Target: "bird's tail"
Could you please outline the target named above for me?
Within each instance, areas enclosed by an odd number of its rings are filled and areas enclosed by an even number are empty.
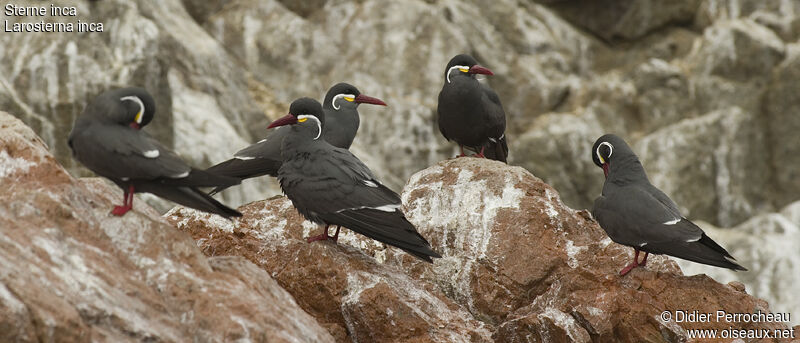
[[[224,205],[205,193],[196,188],[187,186],[175,187],[165,187],[155,184],[150,183],[138,186],[136,191],[141,191],[151,193],[163,198],[187,207],[193,208],[202,211],[217,214],[226,218],[235,217],[242,217],[241,213]]]
[[[178,178],[161,178],[151,181],[162,185],[178,187],[178,186],[199,187],[228,187],[240,184],[241,180],[240,178],[221,175],[198,169],[192,168],[190,172],[186,177]]]
[[[234,177],[241,180],[266,175],[276,176],[277,172],[281,165],[281,161],[277,161],[263,158],[244,159],[233,158],[206,169],[206,172],[229,177]],[[208,195],[213,195],[229,187],[220,185],[212,190]]]
[[[495,160],[507,163],[508,149],[507,141],[504,133],[500,138],[495,139],[491,139],[482,147],[484,151],[484,156],[489,159]]]
[[[691,242],[683,242],[681,247],[674,249],[670,249],[669,255],[699,263],[735,270],[747,271],[747,269],[735,262],[735,259],[722,247],[706,235],[702,234],[701,238],[697,241]]]
[[[405,217],[401,211],[388,212],[374,209],[365,208],[363,209],[347,210],[328,216],[322,216],[324,221],[342,226],[376,240],[399,248],[414,256],[428,262],[432,262],[432,257],[438,258],[442,256],[434,251],[427,240],[418,233],[416,229]]]

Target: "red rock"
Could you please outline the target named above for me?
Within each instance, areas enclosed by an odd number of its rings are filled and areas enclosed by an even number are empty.
[[[704,275],[686,277],[669,257],[652,256],[646,265],[621,278],[617,272],[631,260],[632,249],[613,244],[587,213],[565,207],[553,189],[523,169],[488,160],[467,158],[444,161],[413,175],[402,194],[408,218],[444,257],[431,264],[344,229],[338,244],[327,242],[306,243],[304,238],[322,229],[303,220],[283,196],[256,202],[240,208],[245,217],[232,221],[179,207],[170,212],[165,220],[140,200],[125,217],[108,215],[122,192],[101,179],[73,179],[55,161],[39,138],[12,116],[0,112],[0,262],[0,341],[250,341],[465,342],[674,342],[687,341],[687,329],[789,329],[785,323],[676,322],[677,311],[702,313],[770,311],[766,302],[748,295],[740,283],[723,285]],[[666,321],[659,316],[666,310],[674,317]]]
[[[41,141],[22,122],[6,113],[0,112],[0,235],[0,342],[56,341],[61,342],[88,341],[126,342],[131,341],[232,341],[240,339],[276,342],[332,342],[333,338],[296,304],[293,298],[266,273],[241,257],[205,257],[189,236],[176,230],[142,201],[136,201],[134,210],[122,217],[110,216],[110,210],[121,198],[121,190],[100,179],[74,179],[57,163]]]
[[[444,257],[431,268],[417,268],[418,262],[399,263],[414,277],[430,280],[477,317],[496,325],[493,338],[498,341],[544,341],[609,342],[678,341],[686,339],[685,328],[726,329],[729,323],[663,323],[657,319],[662,311],[691,310],[714,313],[718,310],[734,312],[770,311],[765,301],[746,295],[742,288],[723,285],[705,276],[685,277],[674,262],[663,256],[650,256],[646,268],[636,268],[624,278],[617,274],[632,259],[633,249],[612,243],[587,211],[575,211],[562,204],[555,190],[521,168],[481,159],[462,158],[442,162],[414,175],[405,187],[403,199],[409,219]],[[739,328],[786,328],[786,323],[739,323],[732,326]],[[389,255],[388,261],[398,261]]]
[[[726,329],[729,323],[691,323],[659,320],[662,311],[737,312],[770,311],[765,301],[747,295],[739,284],[723,285],[703,275],[686,277],[669,257],[651,256],[646,265],[621,278],[618,273],[632,258],[633,250],[611,242],[587,211],[575,211],[562,204],[556,191],[523,169],[484,159],[460,158],[441,162],[412,176],[402,195],[407,217],[444,257],[430,264],[343,229],[338,245],[331,242],[306,243],[303,238],[322,230],[301,218],[286,198],[279,197],[252,203],[239,209],[245,216],[231,224],[215,223],[210,215],[177,207],[166,218],[194,237],[207,255],[233,254],[243,256],[265,269],[296,298],[301,307],[318,319],[340,341],[400,342],[411,341],[487,341],[486,331],[491,331],[491,340],[502,342],[686,342],[688,329]],[[786,323],[735,323],[735,328],[787,328]]]
[[[490,342],[490,330],[429,283],[411,278],[398,268],[381,264],[371,256],[364,255],[361,249],[372,251],[378,256],[385,250],[380,244],[344,230],[339,237],[339,245],[329,241],[308,243],[303,238],[321,231],[316,226],[304,220],[285,197],[276,198],[255,202],[239,208],[244,216],[228,225],[220,225],[208,214],[180,207],[174,209],[166,215],[168,221],[192,235],[207,255],[236,255],[243,256],[266,270],[297,299],[298,304],[317,319],[339,342],[445,342],[455,341]]]

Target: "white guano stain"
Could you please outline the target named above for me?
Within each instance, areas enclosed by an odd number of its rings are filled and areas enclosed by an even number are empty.
[[[417,226],[440,227],[432,232],[440,232],[443,237],[440,241],[455,240],[450,244],[435,248],[445,257],[438,259],[434,267],[438,273],[451,276],[449,281],[457,298],[463,298],[471,311],[476,311],[471,288],[471,275],[475,262],[485,257],[490,246],[497,213],[502,209],[519,209],[519,204],[525,192],[514,186],[520,177],[516,174],[506,175],[505,185],[499,194],[487,190],[487,180],[475,179],[472,170],[460,169],[454,184],[445,186],[439,181],[427,184],[420,182],[423,177],[435,180],[440,179],[444,169],[440,166],[434,166],[424,172],[414,175],[408,183],[413,189],[403,193],[403,199],[408,209],[406,213],[410,221]],[[464,251],[463,256],[471,256],[476,258],[461,259],[452,256],[459,255],[447,248],[451,244]],[[418,190],[427,190],[425,197],[418,198],[409,204],[409,195]],[[462,228],[472,228],[467,231]]]
[[[19,172],[23,173],[27,173],[32,166],[36,165],[36,162],[29,161],[23,158],[15,157],[10,156],[6,150],[2,150],[0,153],[0,178],[5,178]]]

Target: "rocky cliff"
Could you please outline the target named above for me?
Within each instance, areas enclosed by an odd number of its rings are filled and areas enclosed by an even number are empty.
[[[0,177],[4,186],[0,193],[0,329],[0,341],[207,341],[358,342],[619,341],[685,341],[687,328],[726,328],[724,323],[700,324],[659,320],[659,312],[682,309],[712,312],[721,309],[731,312],[770,311],[767,302],[747,295],[741,283],[720,284],[706,276],[684,277],[675,263],[661,256],[622,279],[615,272],[631,258],[630,250],[610,242],[586,211],[575,211],[563,205],[555,190],[523,169],[473,157],[444,161],[414,175],[402,192],[407,216],[445,257],[429,264],[345,230],[339,242],[306,243],[303,238],[320,229],[301,218],[284,196],[254,202],[240,208],[244,217],[231,221],[178,206],[163,217],[140,200],[125,217],[110,216],[109,210],[121,197],[120,191],[99,178],[73,179],[54,159],[41,139],[17,119],[0,112]],[[786,323],[745,323],[741,328],[787,329]]]
[[[126,342],[233,341],[238,340],[288,342],[334,342],[332,336],[311,316],[267,273],[243,258],[234,256],[207,257],[202,254],[191,237],[177,230],[143,202],[135,203],[134,210],[123,217],[110,216],[109,209],[122,198],[121,190],[98,178],[74,179],[58,164],[41,139],[17,119],[4,112],[0,112],[0,245],[0,342]]]
[[[255,202],[241,208],[244,218],[222,225],[211,215],[183,208],[172,209],[165,217],[180,230],[190,233],[207,256],[241,255],[263,268],[297,299],[301,307],[323,323],[339,341],[368,342],[479,342],[686,342],[688,329],[707,328],[726,329],[729,323],[679,323],[658,319],[662,311],[672,309],[715,313],[719,308],[734,313],[769,309],[766,302],[747,295],[741,282],[721,284],[704,275],[684,276],[677,265],[665,257],[654,257],[646,269],[638,269],[628,277],[619,277],[616,272],[632,258],[632,250],[611,242],[586,211],[574,211],[562,203],[556,190],[523,169],[484,159],[465,158],[443,161],[414,175],[403,190],[403,200],[408,218],[444,257],[429,265],[406,254],[345,230],[337,245],[329,242],[309,244],[303,239],[321,229],[303,219],[283,196]],[[787,328],[786,323],[746,323],[742,328]]]
[[[613,132],[626,136],[644,163],[654,183],[677,201],[688,218],[710,222],[706,227],[732,244],[733,254],[758,273],[745,276],[683,265],[686,271],[708,273],[721,280],[742,280],[756,296],[770,299],[774,310],[798,312],[800,250],[796,249],[800,184],[799,98],[800,58],[800,5],[794,0],[683,1],[547,0],[524,1],[448,0],[215,0],[120,0],[82,1],[52,0],[53,5],[76,6],[78,17],[46,17],[45,21],[89,21],[105,23],[104,33],[3,33],[0,38],[0,106],[24,121],[49,147],[55,159],[74,176],[91,176],[71,159],[65,140],[73,121],[91,97],[110,87],[140,85],[155,93],[159,112],[148,130],[197,166],[209,166],[260,137],[269,118],[280,117],[293,97],[320,96],[335,82],[348,81],[390,103],[388,108],[362,108],[362,127],[352,149],[388,184],[398,190],[416,172],[455,154],[454,146],[443,141],[433,123],[444,64],[454,54],[468,51],[497,73],[485,81],[498,91],[508,114],[512,164],[521,166],[553,186],[571,208],[588,208],[603,183],[586,150],[602,133]],[[275,183],[267,180],[252,180],[223,194],[224,202],[237,205],[279,194]],[[172,206],[143,197],[163,212]],[[2,16],[11,23],[40,19]],[[42,5],[37,1],[19,1],[19,5]]]
[[[390,108],[363,108],[362,129],[353,147],[387,183],[398,188],[414,172],[454,154],[454,145],[445,143],[432,124],[445,63],[458,52],[470,52],[497,74],[485,81],[497,90],[508,114],[512,162],[535,173],[559,190],[569,206],[588,208],[600,186],[585,148],[603,133],[612,132],[626,136],[643,159],[656,185],[672,195],[690,217],[728,228],[757,214],[777,211],[800,197],[798,139],[800,100],[796,98],[799,72],[800,5],[790,0],[699,0],[668,2],[648,0],[622,3],[612,0],[471,1],[437,0],[386,1],[382,0],[223,0],[212,1],[176,0],[112,0],[79,2],[55,0],[53,4],[77,6],[78,19],[105,22],[106,32],[93,34],[12,33],[0,36],[0,107],[21,116],[53,149],[56,158],[74,174],[89,175],[70,159],[64,137],[89,98],[112,86],[141,85],[157,95],[158,114],[150,130],[196,164],[204,167],[228,158],[234,151],[262,136],[265,122],[282,114],[290,100],[300,96],[322,96],[330,85],[345,80],[389,102]],[[246,187],[223,194],[226,201],[240,204],[278,193],[273,183],[252,180]],[[70,21],[71,17],[47,17],[48,21]],[[31,18],[4,17],[12,23]]]

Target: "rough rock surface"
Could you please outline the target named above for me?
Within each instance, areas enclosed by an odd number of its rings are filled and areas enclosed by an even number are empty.
[[[121,199],[121,191],[100,179],[74,179],[59,165],[41,140],[19,120],[4,112],[0,112],[0,240],[0,342],[76,341],[141,342],[215,341],[334,342],[333,338],[310,316],[266,273],[241,257],[205,257],[190,237],[171,226],[154,210],[140,201],[136,202],[135,209],[121,218],[109,214],[112,205]],[[224,219],[216,217],[215,222],[224,223]]]
[[[489,330],[431,284],[409,277],[399,268],[380,264],[371,256],[364,255],[359,249],[347,245],[370,247],[376,252],[385,250],[378,243],[361,238],[346,230],[340,234],[339,245],[330,243],[308,244],[304,238],[321,230],[310,222],[304,221],[284,196],[252,203],[238,209],[245,215],[239,220],[220,226],[208,214],[180,207],[175,208],[166,215],[167,220],[194,237],[203,251],[209,256],[230,255],[242,256],[262,267],[296,298],[301,307],[311,314],[340,341],[367,342],[452,342],[491,341]]]
[[[800,132],[800,103],[800,85],[797,81],[800,76],[800,44],[795,43],[787,46],[787,57],[774,72],[774,77],[768,88],[766,106],[767,115],[765,121],[767,126],[766,145],[771,147],[769,165],[774,171],[775,187],[783,191],[773,193],[780,203],[785,203],[798,199],[794,195],[800,194],[800,168],[794,167],[800,163],[800,156],[797,152],[797,148],[800,144],[800,137],[795,133]]]
[[[132,0],[76,1],[54,0],[55,5],[77,6],[78,18],[45,18],[49,20],[103,21],[107,32],[94,34],[62,33],[7,33],[0,36],[0,108],[14,113],[35,130],[53,150],[53,155],[74,175],[90,175],[71,160],[65,139],[74,119],[92,95],[114,86],[144,85],[157,95],[159,111],[149,130],[199,167],[222,161],[239,148],[262,137],[266,120],[282,115],[290,101],[299,96],[321,97],[334,82],[347,81],[388,102],[389,108],[362,107],[362,127],[352,149],[384,182],[397,189],[414,173],[456,153],[456,147],[442,139],[434,123],[436,96],[442,84],[443,65],[456,53],[470,52],[497,74],[484,80],[497,91],[507,111],[511,163],[526,168],[558,190],[565,203],[574,208],[590,208],[603,180],[589,158],[588,149],[600,134],[611,132],[625,136],[637,153],[648,156],[645,165],[655,184],[669,192],[691,219],[732,228],[753,217],[776,211],[800,199],[800,140],[799,91],[800,4],[794,0],[696,0],[686,1],[538,0],[534,1],[488,0]],[[279,193],[274,181],[260,178],[224,192],[221,200],[233,206]],[[800,283],[777,291],[769,299],[800,292]],[[788,261],[800,261],[800,249],[785,252]],[[171,206],[152,200],[163,212]],[[13,23],[23,19],[2,17]]]
[[[193,236],[206,255],[240,255],[263,267],[340,341],[442,341],[485,341],[490,332],[491,340],[506,342],[626,341],[635,342],[686,341],[686,329],[726,329],[729,323],[679,323],[658,319],[663,310],[694,310],[713,313],[719,309],[734,312],[770,311],[766,302],[745,294],[740,284],[723,285],[704,275],[687,277],[670,258],[651,256],[647,267],[637,269],[624,278],[616,274],[632,257],[632,250],[611,242],[586,211],[575,211],[563,205],[554,189],[521,168],[476,158],[463,158],[444,161],[413,175],[402,194],[407,217],[444,257],[429,264],[345,230],[338,244],[327,242],[306,243],[302,238],[320,231],[302,218],[284,197],[276,197],[242,206],[243,218],[221,226],[208,215],[179,207],[167,214],[167,220]],[[741,328],[787,329],[787,323],[736,323]]]
[[[591,49],[592,42],[544,7],[536,4],[518,4],[514,1],[342,1],[306,2],[320,4],[312,14],[281,1],[235,0],[206,18],[202,26],[265,83],[276,90],[275,97],[286,103],[298,94],[322,94],[330,85],[340,81],[350,81],[364,92],[385,99],[389,105],[387,109],[362,108],[362,130],[353,145],[366,147],[369,154],[382,157],[378,169],[386,169],[406,180],[412,173],[455,153],[454,144],[447,144],[434,127],[433,121],[438,93],[443,83],[444,66],[451,57],[460,52],[472,52],[497,74],[507,77],[487,79],[497,90],[508,109],[507,114],[519,124],[508,126],[515,131],[534,118],[531,114],[556,106],[564,97],[569,84],[575,79],[567,73],[583,71],[587,66],[575,58]],[[395,158],[398,153],[409,157]]]
[[[577,1],[552,1],[553,8],[570,21],[606,40],[621,40],[638,38],[669,24],[682,24],[691,22],[700,0],[676,1],[663,1],[655,0],[633,1],[597,0],[579,0]],[[546,3],[549,1],[538,1]]]
[[[597,192],[597,181],[587,181],[586,172],[592,164],[586,149],[601,133],[614,132],[626,136],[640,151],[639,140],[695,117],[739,107],[748,119],[757,123],[745,139],[718,142],[731,160],[742,146],[760,146],[765,136],[770,138],[761,159],[775,166],[775,155],[784,156],[781,142],[794,140],[793,129],[763,122],[767,113],[791,113],[792,100],[765,101],[766,85],[779,78],[791,80],[790,73],[777,73],[798,35],[800,8],[794,1],[635,1],[541,1],[537,3],[509,1],[305,1],[301,2],[233,0],[217,11],[208,10],[202,26],[275,91],[275,97],[286,103],[296,91],[321,94],[329,84],[346,79],[390,102],[390,109],[366,112],[362,130],[354,146],[377,158],[375,166],[404,180],[414,172],[453,154],[453,146],[442,141],[433,125],[436,95],[441,86],[442,65],[456,52],[470,52],[497,74],[485,80],[498,91],[509,115],[509,140],[512,145],[511,159],[555,186],[573,208],[589,208]],[[735,225],[758,213],[773,211],[798,198],[798,193],[774,184],[776,179],[787,185],[796,157],[779,166],[752,174],[729,163],[707,171],[663,164],[652,172],[664,175],[657,186],[673,188],[675,197],[695,200],[683,205],[695,218],[726,226]],[[713,122],[676,133],[675,139],[690,139],[717,128]],[[675,186],[706,177],[724,183],[713,189]],[[703,149],[680,155],[687,164],[705,162],[707,158]],[[730,192],[744,176],[758,192]],[[283,86],[297,79],[308,81],[289,89]],[[792,91],[776,89],[776,97]],[[720,198],[734,202],[732,207]]]
[[[661,175],[658,186],[672,188],[672,197],[694,200],[683,205],[694,217],[722,226],[733,226],[757,214],[774,211],[799,199],[800,187],[793,171],[800,170],[800,160],[788,147],[795,146],[797,124],[794,85],[800,24],[800,5],[791,0],[685,1],[541,0],[537,1],[373,0],[265,0],[197,0],[71,2],[58,0],[55,5],[77,5],[79,19],[105,22],[106,32],[99,34],[6,34],[0,40],[7,49],[0,51],[0,107],[16,113],[53,147],[55,156],[73,173],[87,173],[72,162],[64,140],[72,122],[90,97],[110,86],[137,84],[154,91],[160,109],[152,128],[155,134],[200,167],[216,163],[263,135],[264,122],[285,112],[285,105],[298,96],[320,96],[335,82],[348,81],[390,103],[390,108],[363,108],[362,130],[353,147],[387,184],[399,188],[412,173],[453,154],[456,147],[443,141],[433,124],[437,93],[441,87],[443,66],[457,52],[469,52],[497,73],[485,81],[497,90],[508,112],[512,162],[536,173],[560,191],[566,203],[575,208],[589,208],[598,188],[585,175],[591,165],[586,146],[602,133],[613,132],[626,136],[638,152],[644,150],[639,141],[676,125],[682,128],[674,139],[689,140],[717,127],[714,122],[688,127],[682,121],[738,107],[755,124],[746,139],[719,142],[721,151],[733,153],[742,146],[762,146],[768,167],[765,173],[750,173],[730,164],[707,170],[662,164],[650,171]],[[236,205],[278,193],[273,181],[259,180],[224,193],[224,200]],[[725,184],[713,189],[675,186],[709,178]],[[687,164],[707,161],[703,149],[680,155]],[[743,176],[760,192],[729,192]],[[567,167],[546,166],[568,158]]]
[[[640,158],[652,182],[660,187],[667,194],[675,194],[673,200],[682,207],[684,215],[690,218],[715,218],[717,222],[729,225],[745,219],[750,214],[766,210],[752,207],[756,204],[769,208],[767,191],[772,185],[759,179],[759,175],[769,174],[771,170],[766,138],[760,129],[762,125],[755,116],[738,107],[727,109],[715,111],[656,131],[639,141]],[[752,203],[746,199],[759,200]]]
[[[157,111],[153,121],[146,129],[200,168],[221,161],[262,133],[267,124],[266,109],[276,106],[269,102],[270,93],[227,53],[225,48],[192,20],[179,0],[154,1],[148,0],[131,1],[115,0],[97,2],[56,0],[49,3],[59,6],[77,6],[78,17],[45,17],[50,21],[74,22],[78,20],[105,23],[105,32],[90,34],[66,33],[8,33],[0,36],[0,44],[6,47],[0,51],[0,108],[17,115],[37,132],[51,148],[58,161],[75,175],[92,175],[72,159],[66,140],[75,119],[94,96],[111,87],[138,86],[145,87],[155,96]],[[275,193],[277,188],[267,181],[255,181],[247,188],[239,188],[226,193],[226,200],[239,203],[260,198],[263,193]],[[27,21],[32,18],[3,16],[10,22]],[[160,210],[171,208],[159,201]]]

